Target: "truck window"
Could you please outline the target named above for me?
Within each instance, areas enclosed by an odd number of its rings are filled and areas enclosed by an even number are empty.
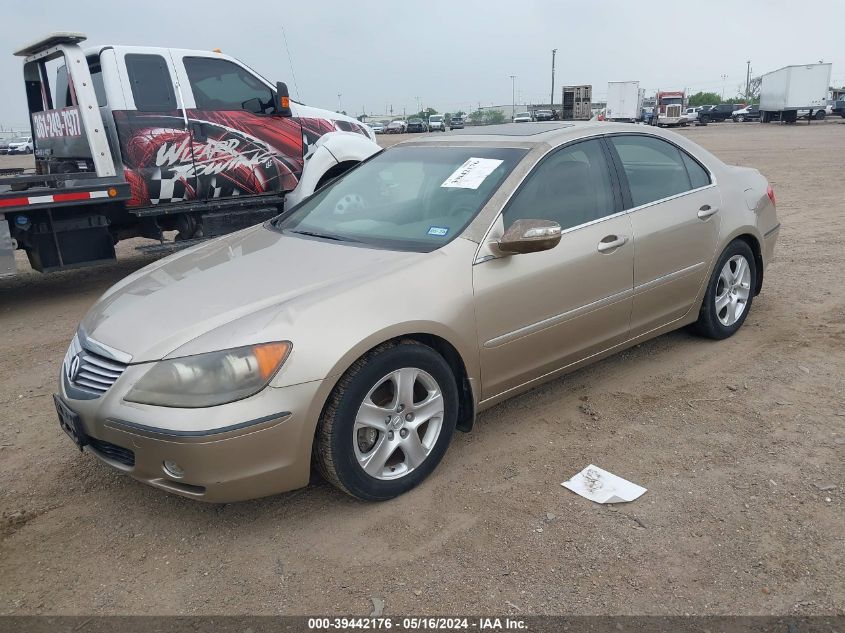
[[[202,57],[184,57],[184,63],[198,109],[213,110],[238,110],[247,109],[254,111],[247,102],[258,100],[262,111],[267,112],[273,107],[273,95],[271,89],[253,75],[237,65],[227,60]]]
[[[165,60],[161,55],[143,54],[126,54],[125,62],[135,104],[138,111],[160,112],[173,111],[178,109],[175,97],[172,80]]]
[[[87,59],[94,89],[97,100],[98,106],[102,107],[107,105],[107,101],[100,62],[98,57],[89,57]]]

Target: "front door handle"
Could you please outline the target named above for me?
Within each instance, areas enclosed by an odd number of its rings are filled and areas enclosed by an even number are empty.
[[[605,253],[613,251],[627,243],[628,239],[626,236],[609,235],[604,238],[598,243],[597,250],[601,253]]]
[[[708,219],[719,211],[718,207],[712,207],[708,204],[704,204],[706,205],[701,206],[697,214],[698,218],[704,220]]]

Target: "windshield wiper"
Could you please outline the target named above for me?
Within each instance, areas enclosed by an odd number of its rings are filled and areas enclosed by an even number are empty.
[[[335,235],[321,233],[313,231],[301,230],[291,230],[290,232],[297,234],[313,237],[337,241],[354,242],[358,242],[355,240]]]

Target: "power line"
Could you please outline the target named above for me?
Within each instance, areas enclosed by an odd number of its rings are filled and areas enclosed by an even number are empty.
[[[297,100],[301,102],[301,98],[297,82],[295,75],[291,54],[288,46],[288,42],[286,36],[286,34],[283,23],[281,27],[286,50],[289,59],[289,63],[292,77],[297,96]]]

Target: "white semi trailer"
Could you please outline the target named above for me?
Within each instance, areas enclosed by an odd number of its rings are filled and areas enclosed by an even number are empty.
[[[617,81],[608,83],[606,114],[606,120],[634,122],[642,118],[642,105],[645,91],[640,89],[638,81]]]
[[[825,108],[830,84],[831,70],[831,63],[786,66],[762,76],[760,99],[760,114],[762,122],[781,121],[792,123],[797,122],[799,110],[809,110],[809,118],[824,118]]]

